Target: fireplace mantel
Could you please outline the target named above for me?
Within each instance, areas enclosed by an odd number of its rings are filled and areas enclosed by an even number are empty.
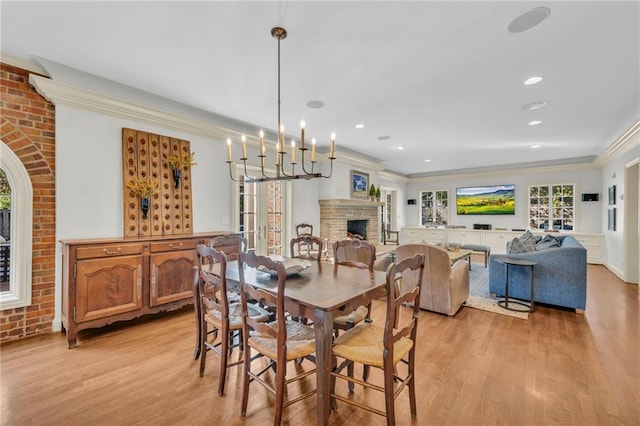
[[[373,201],[361,199],[320,199],[319,202],[320,206],[361,206],[365,207],[367,206],[376,207],[383,206],[382,202]]]

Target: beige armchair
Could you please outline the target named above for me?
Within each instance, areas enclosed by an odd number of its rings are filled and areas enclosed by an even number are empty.
[[[469,295],[469,274],[467,262],[463,260],[459,261],[452,265],[447,251],[439,247],[427,244],[409,244],[399,246],[396,250],[396,262],[412,257],[418,253],[423,253],[425,257],[425,262],[422,288],[420,298],[420,308],[453,316],[467,299]],[[410,288],[416,278],[406,273],[403,277],[403,287],[407,281]]]

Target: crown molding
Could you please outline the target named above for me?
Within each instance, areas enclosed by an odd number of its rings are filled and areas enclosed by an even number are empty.
[[[38,74],[48,76],[48,72],[41,66],[38,63],[11,55],[0,51],[0,62]]]
[[[192,118],[182,115],[168,112],[137,103],[84,89],[65,83],[56,81],[43,77],[31,74],[29,80],[36,90],[40,94],[55,105],[63,105],[116,117],[140,121],[178,131],[198,134],[210,137],[225,138],[229,136],[239,137],[242,133],[241,131],[216,123],[213,116],[211,122]]]
[[[432,176],[417,178],[411,178],[409,183],[440,182],[446,180],[455,180],[470,179],[490,177],[508,177],[514,175],[514,169],[505,169],[501,170],[487,170],[467,173],[449,174],[444,174],[437,176]],[[519,176],[524,175],[528,175],[550,173],[555,173],[590,170],[599,169],[593,162],[586,162],[582,163],[566,164],[522,168],[516,169]]]
[[[378,172],[378,177],[379,179],[383,179],[394,182],[401,183],[405,183],[405,184],[411,181],[410,179],[403,175],[394,173],[387,171],[380,171],[382,172]]]
[[[341,150],[336,150],[337,161],[354,166],[363,168],[367,168],[377,173],[384,171],[384,167],[378,162],[358,157],[357,155],[348,153]]]
[[[622,135],[615,141],[600,155],[596,159],[594,163],[600,167],[601,167],[613,158],[617,156],[622,155],[630,150],[634,147],[640,144],[640,120],[638,120]]]

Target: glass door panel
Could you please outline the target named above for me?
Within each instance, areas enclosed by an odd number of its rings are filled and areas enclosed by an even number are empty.
[[[287,187],[283,181],[277,181],[257,183],[249,183],[244,181],[237,184],[237,191],[238,213],[236,219],[238,232],[242,234],[248,240],[248,249],[262,255],[285,255],[283,245],[286,214],[284,210]]]

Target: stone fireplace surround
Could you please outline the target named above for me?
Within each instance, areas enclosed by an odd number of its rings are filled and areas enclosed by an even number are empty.
[[[380,214],[379,208],[384,204],[381,202],[374,202],[367,200],[343,199],[327,199],[323,200],[319,200],[320,210],[320,237],[333,241],[345,239],[347,236],[347,220],[367,220],[366,234],[368,242],[374,245],[379,244],[380,230],[379,218]]]

